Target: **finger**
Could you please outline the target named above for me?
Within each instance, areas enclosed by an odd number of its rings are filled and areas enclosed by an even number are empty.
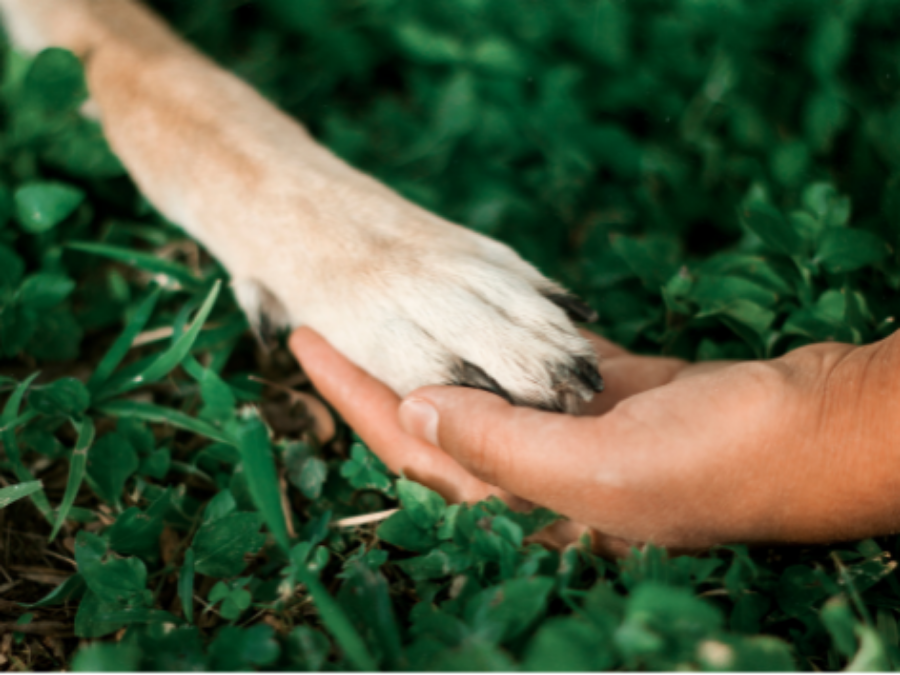
[[[333,348],[318,334],[309,328],[300,328],[293,333],[289,341],[290,348],[318,390],[338,411],[347,422],[392,471],[429,486],[450,501],[478,501],[491,495],[506,496],[500,490],[477,479],[464,469],[452,458],[434,446],[408,435],[398,424],[397,412],[400,401],[394,392],[350,362]]]
[[[623,400],[670,383],[674,379],[689,365],[685,362],[678,359],[659,357],[648,357],[629,355],[600,361],[600,370],[605,384],[604,391],[594,397],[588,405],[586,413],[589,417],[606,414]]]
[[[582,336],[590,341],[596,353],[603,359],[629,355],[630,351],[589,330],[585,329],[578,329]]]
[[[600,359],[599,369],[604,381],[604,391],[598,395],[589,403],[585,415],[596,416],[607,413],[622,401],[633,396],[668,383],[690,365],[683,360],[664,357],[651,357],[635,355],[622,347],[592,332],[582,329],[581,334],[591,342]]]
[[[585,461],[592,461],[584,453],[597,451],[594,427],[602,418],[580,418],[513,406],[497,396],[478,390],[456,387],[429,387],[413,393],[400,407],[400,423],[409,433],[443,449],[476,477],[489,484],[496,485],[515,495],[570,514],[569,506],[573,478],[579,476]]]
[[[715,448],[720,440],[726,447],[734,446],[735,430],[729,431],[724,415],[716,415],[716,400],[701,401],[698,407],[689,395],[692,389],[668,393],[664,388],[642,394],[638,406],[629,401],[627,409],[598,417],[576,417],[511,406],[503,399],[482,391],[452,387],[433,387],[415,391],[400,408],[400,422],[410,434],[437,444],[477,478],[569,517],[574,522],[583,523],[605,534],[593,542],[593,547],[607,555],[624,555],[630,541],[653,541],[663,545],[677,544],[708,545],[702,536],[683,531],[683,524],[728,494],[712,493],[699,505],[688,498],[700,489],[693,474],[682,467],[694,460],[696,445]],[[721,453],[703,464],[708,476],[725,475],[735,453]],[[711,423],[697,427],[695,409],[708,410]],[[435,416],[422,414],[429,405]]]

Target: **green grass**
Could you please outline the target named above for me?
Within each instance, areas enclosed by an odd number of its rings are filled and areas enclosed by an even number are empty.
[[[54,49],[32,61],[4,50],[0,127],[0,627],[0,667],[50,669],[560,669],[786,669],[895,668],[900,665],[896,536],[813,549],[722,547],[701,558],[673,557],[651,546],[620,562],[603,561],[579,546],[555,553],[522,541],[554,514],[515,515],[496,501],[458,508],[410,481],[396,480],[344,425],[332,443],[319,445],[303,412],[278,388],[264,387],[252,377],[302,387],[303,380],[283,348],[260,354],[216,264],[150,207],[130,183],[96,127],[76,114],[86,92],[74,57]],[[900,2],[893,0],[560,0],[257,0],[156,3],[188,38],[296,115],[336,152],[424,206],[509,243],[600,310],[600,331],[634,350],[698,359],[770,357],[814,341],[872,342],[893,332],[900,301],[900,31]],[[338,519],[396,507],[402,509],[380,525],[334,527]]]

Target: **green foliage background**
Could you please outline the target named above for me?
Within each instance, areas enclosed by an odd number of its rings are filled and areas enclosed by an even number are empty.
[[[120,642],[97,642],[74,656],[74,668],[252,668],[585,669],[621,668],[786,669],[893,668],[900,665],[900,587],[894,574],[898,541],[892,537],[826,548],[759,550],[725,546],[702,558],[673,557],[651,547],[615,564],[576,547],[557,554],[522,540],[553,515],[517,516],[496,503],[453,508],[417,484],[395,480],[349,431],[324,448],[302,429],[270,438],[250,403],[266,406],[273,397],[247,375],[272,368],[258,358],[215,262],[190,257],[178,229],[162,221],[135,191],[93,125],[76,114],[85,92],[78,66],[68,53],[50,50],[33,61],[5,53],[0,163],[0,389],[3,396],[0,528],[39,532],[41,547],[75,559],[78,572],[51,593],[29,581],[16,587],[21,610],[0,603],[0,626],[16,625],[17,658],[29,665],[60,669],[60,657],[40,648],[27,627],[49,620],[68,622],[77,638],[102,638],[128,628]],[[159,0],[156,4],[189,39],[301,119],[333,150],[428,208],[507,242],[600,310],[600,331],[634,349],[695,359],[768,357],[816,340],[868,342],[891,333],[897,311],[900,192],[900,3],[894,0],[533,0],[260,0],[253,2]],[[402,509],[376,529],[328,527],[335,519],[390,508],[399,497]],[[172,325],[174,334],[128,349],[135,336]],[[282,469],[294,522],[286,523],[277,494]],[[44,554],[22,548],[18,562],[32,565]],[[77,643],[62,639],[67,660]]]

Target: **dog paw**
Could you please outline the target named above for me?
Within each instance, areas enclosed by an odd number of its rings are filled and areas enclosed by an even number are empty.
[[[340,352],[403,396],[424,385],[447,384],[486,389],[516,404],[576,414],[603,386],[596,355],[589,342],[578,333],[572,321],[593,321],[597,316],[588,306],[545,277],[505,245],[427,214],[418,213],[389,228],[357,229],[337,246],[337,237],[315,245],[318,255],[312,259],[299,248],[312,245],[298,240],[296,256],[291,255],[289,239],[281,238],[281,250],[267,253],[263,289],[245,280],[238,281],[236,295],[256,326],[285,324],[309,326],[327,338]],[[279,266],[278,260],[308,260],[301,273]]]

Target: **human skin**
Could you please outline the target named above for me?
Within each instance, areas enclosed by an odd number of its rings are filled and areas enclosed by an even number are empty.
[[[701,550],[720,543],[821,543],[899,532],[900,524],[900,334],[863,347],[832,343],[808,346],[771,361],[689,363],[675,359],[635,355],[593,334],[607,389],[593,400],[586,416],[576,417],[513,406],[488,392],[456,387],[425,387],[403,399],[345,359],[311,329],[300,328],[291,337],[290,346],[317,388],[391,470],[430,486],[452,502],[477,501],[493,493],[521,510],[538,503],[570,518],[545,534],[545,542],[561,546],[588,530],[598,552],[621,555],[632,545],[648,542],[678,550]]]

